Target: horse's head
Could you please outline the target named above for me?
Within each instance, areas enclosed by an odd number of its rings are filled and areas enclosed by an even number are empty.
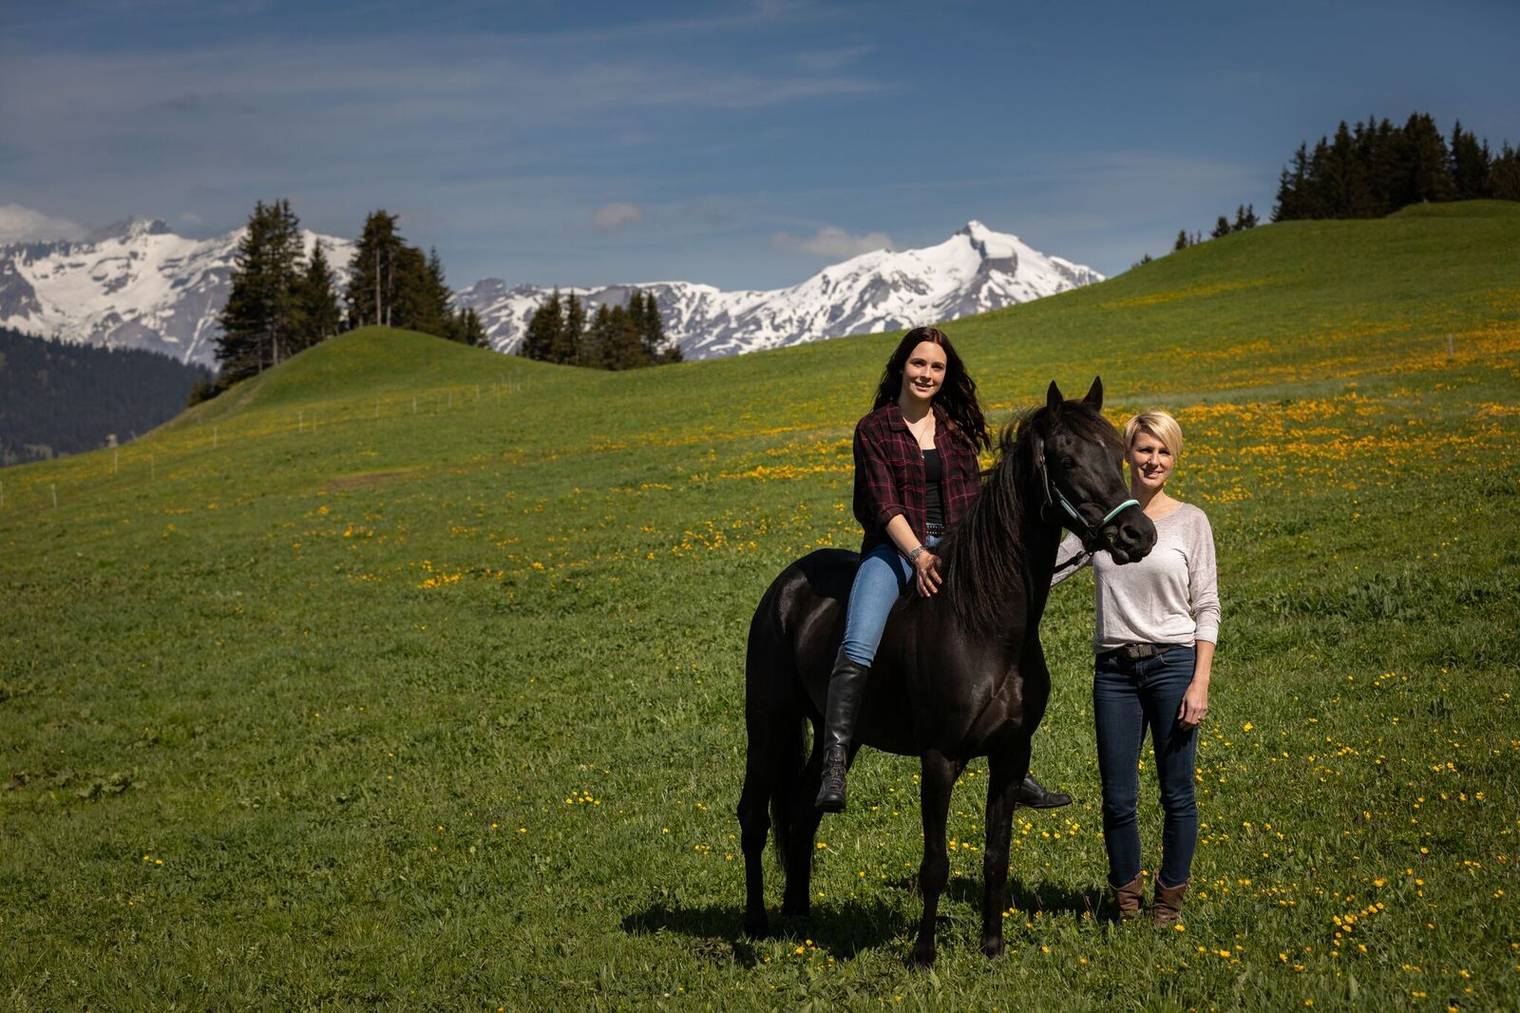
[[[1032,453],[1035,479],[1041,483],[1040,504],[1042,520],[1063,526],[1079,536],[1088,550],[1107,549],[1114,560],[1120,564],[1144,559],[1156,542],[1154,525],[1130,494],[1122,472],[1123,445],[1118,431],[1101,415],[1102,381],[1096,377],[1086,396],[1080,401],[1066,401],[1053,380],[1048,388],[1046,405],[1030,418],[1033,438]]]

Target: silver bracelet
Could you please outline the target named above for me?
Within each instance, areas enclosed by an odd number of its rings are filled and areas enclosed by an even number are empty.
[[[920,544],[909,552],[906,558],[911,562],[915,562],[919,555],[925,552],[927,548],[922,544]]]

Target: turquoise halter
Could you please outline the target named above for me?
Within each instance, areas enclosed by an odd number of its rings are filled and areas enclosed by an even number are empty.
[[[1139,500],[1132,498],[1126,499],[1105,514],[1103,518],[1096,527],[1089,526],[1087,522],[1055,484],[1044,461],[1044,448],[1042,440],[1035,450],[1035,459],[1043,478],[1046,505],[1051,506],[1056,500],[1081,530],[1077,533],[1081,536],[1084,543],[1090,544],[1095,542],[1101,528],[1109,523],[1118,515],[1131,506],[1139,506]]]

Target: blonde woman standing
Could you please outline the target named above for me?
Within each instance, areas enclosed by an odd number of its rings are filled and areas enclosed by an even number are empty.
[[[1089,556],[1075,537],[1068,535],[1058,555],[1057,583],[1090,561],[1096,577],[1094,713],[1102,788],[1104,838],[1109,867],[1108,876],[1121,920],[1139,916],[1143,903],[1141,843],[1137,824],[1138,760],[1147,730],[1151,737],[1164,815],[1160,858],[1151,915],[1158,926],[1176,922],[1188,886],[1198,824],[1194,791],[1196,731],[1208,712],[1210,680],[1220,618],[1212,528],[1203,510],[1168,495],[1165,487],[1183,450],[1180,426],[1170,414],[1156,409],[1133,417],[1123,430],[1131,493],[1157,528],[1157,545],[1142,561],[1119,566],[1103,550]]]

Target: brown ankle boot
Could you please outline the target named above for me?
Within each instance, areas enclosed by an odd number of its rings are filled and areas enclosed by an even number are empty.
[[[1125,922],[1135,920],[1141,913],[1143,902],[1143,888],[1141,876],[1137,874],[1130,882],[1116,888],[1111,888],[1119,920]]]
[[[1155,889],[1152,912],[1155,925],[1167,928],[1178,921],[1183,899],[1189,887],[1188,882],[1172,887],[1163,886],[1158,877]]]

